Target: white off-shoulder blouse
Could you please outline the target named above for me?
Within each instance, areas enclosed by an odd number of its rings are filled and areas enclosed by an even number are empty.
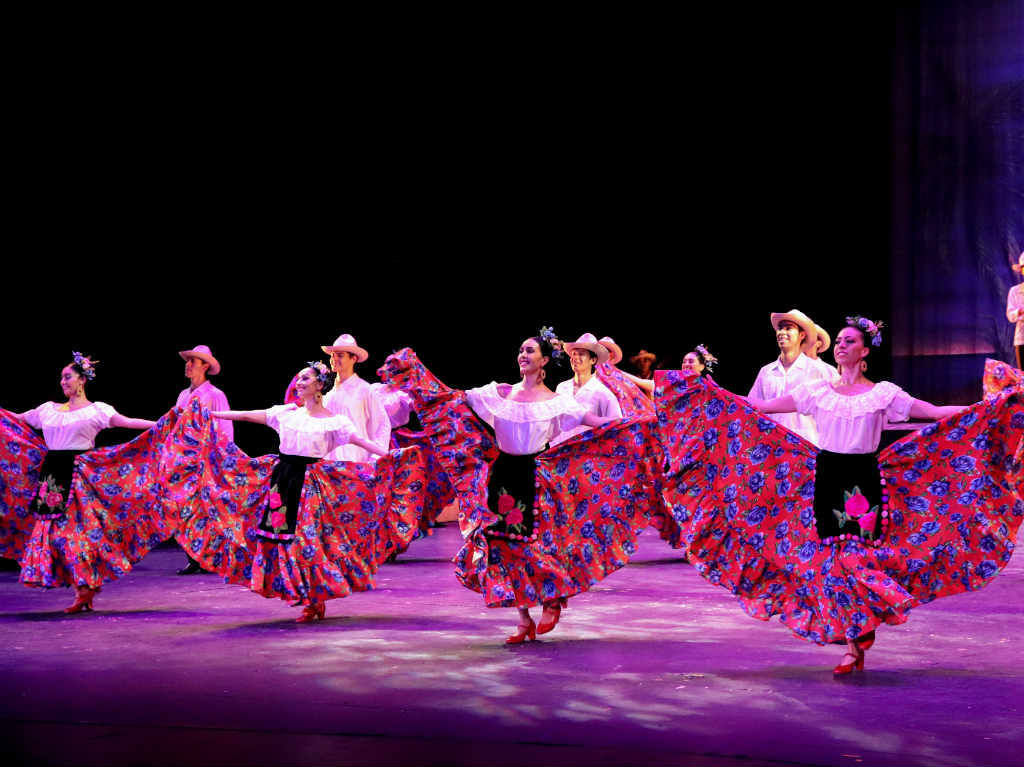
[[[573,387],[573,379],[561,382],[556,388],[557,393],[572,397],[590,413],[602,417],[609,417],[622,418],[622,412],[618,400],[608,387],[594,375],[574,394]],[[551,440],[551,446],[556,445],[592,428],[582,424],[574,428],[561,433]]]
[[[498,392],[496,381],[485,386],[467,390],[467,401],[476,414],[494,429],[499,449],[506,453],[516,455],[526,455],[539,452],[560,434],[579,426],[588,411],[571,396],[559,394],[548,400],[536,402],[522,402],[501,397]]]
[[[356,433],[356,428],[350,419],[343,415],[335,415],[325,418],[311,417],[306,410],[293,404],[272,407],[266,410],[266,424],[278,432],[280,439],[280,452],[285,454],[315,458],[323,458],[338,447],[346,445]]]
[[[34,428],[42,430],[47,448],[51,450],[88,450],[94,448],[96,435],[102,430],[109,427],[111,419],[117,414],[114,408],[104,402],[92,402],[87,406],[73,410],[61,409],[65,407],[50,401],[24,414],[25,421]]]
[[[821,448],[835,453],[870,453],[877,450],[885,421],[898,422],[908,420],[914,399],[899,387],[890,382],[879,382],[866,392],[854,396],[837,393],[827,381],[815,381],[799,386],[791,392],[798,411],[815,418]]]

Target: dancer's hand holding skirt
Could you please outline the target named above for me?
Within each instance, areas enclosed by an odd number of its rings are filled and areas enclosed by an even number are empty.
[[[267,532],[267,519],[274,514],[271,480],[278,457],[274,455],[250,458],[234,445],[218,446],[212,434],[212,417],[196,405],[183,423],[183,435],[177,444],[193,444],[190,450],[180,452],[169,493],[181,519],[176,537],[186,551],[206,568],[221,574],[228,582],[243,585],[260,595],[311,604],[373,588],[375,570],[400,544],[408,545],[427,500],[427,461],[416,447],[393,452],[374,463],[316,461],[307,465],[293,522],[279,533]]]
[[[776,614],[799,637],[821,644],[857,638],[883,623],[903,624],[912,608],[947,595],[978,589],[990,582],[1010,560],[1024,512],[1022,461],[1024,442],[1024,389],[1011,384],[965,410],[898,441],[876,455],[883,499],[876,528],[867,537],[844,535],[828,540],[819,535],[814,505],[818,450],[706,378],[658,371],[656,395],[661,435],[669,460],[664,493],[676,520],[683,526],[691,560],[704,578],[733,592],[750,615],[766,621]]]
[[[412,350],[405,349],[389,357],[379,374],[384,381],[405,390],[413,399],[415,409],[436,456],[455,491],[460,506],[459,523],[465,543],[455,557],[456,575],[466,587],[482,593],[488,607],[524,607],[567,598],[582,592],[624,564],[636,549],[637,532],[647,526],[651,508],[658,502],[661,452],[652,432],[655,423],[651,417],[627,419],[589,431],[537,456],[532,530],[500,516],[488,506],[488,480],[499,451],[490,432],[467,404],[465,392],[446,387],[422,365]]]

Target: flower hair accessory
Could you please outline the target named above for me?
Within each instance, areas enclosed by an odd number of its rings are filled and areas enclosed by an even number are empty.
[[[714,367],[718,362],[718,358],[713,355],[703,344],[698,344],[694,350],[703,358],[705,367],[712,371]]]
[[[321,361],[308,361],[307,365],[316,372],[317,378],[322,390],[326,388],[330,380],[331,373],[328,367]]]
[[[95,369],[95,363],[88,357],[83,355],[77,351],[73,351],[72,354],[74,365],[81,369],[83,375],[89,380],[93,380],[96,374]]]
[[[552,327],[543,326],[540,330],[539,334],[541,338],[552,347],[552,357],[558,359],[564,354],[562,347],[562,341],[558,339]]]
[[[858,316],[846,317],[847,326],[855,327],[867,333],[870,337],[870,341],[871,345],[877,347],[881,345],[882,341],[881,329],[884,323],[880,321],[877,323],[867,318],[857,315]]]

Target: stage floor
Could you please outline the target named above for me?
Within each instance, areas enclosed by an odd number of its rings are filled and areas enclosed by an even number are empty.
[[[1016,640],[1024,634],[1024,559],[1018,557],[991,586],[977,593],[951,597],[917,609],[905,626],[881,629],[864,672],[838,681],[830,674],[842,651],[798,641],[783,625],[749,619],[725,590],[709,585],[649,530],[633,563],[572,601],[557,629],[538,642],[510,648],[502,643],[517,621],[513,610],[491,610],[455,580],[449,559],[460,543],[457,528],[449,524],[380,570],[377,590],[328,603],[326,622],[297,626],[298,610],[222,583],[218,576],[176,577],[184,556],[174,548],[157,549],[127,577],[106,587],[96,599],[97,612],[65,617],[60,610],[73,600],[70,590],[40,592],[19,586],[16,573],[0,573],[0,619],[4,648],[0,663],[2,740],[8,763],[117,764],[742,765],[1020,765],[1024,733],[1024,657]]]

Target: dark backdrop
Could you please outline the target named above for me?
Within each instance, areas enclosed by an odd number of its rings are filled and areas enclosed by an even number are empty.
[[[655,21],[627,44],[608,36],[488,50],[487,41],[416,57],[367,59],[360,68],[304,78],[284,76],[261,58],[231,67],[169,64],[134,70],[99,53],[87,65],[64,73],[55,94],[62,113],[23,111],[12,173],[17,194],[9,212],[15,231],[5,267],[5,366],[0,406],[19,411],[60,395],[57,379],[73,348],[102,360],[91,394],[131,416],[158,417],[186,384],[177,351],[205,342],[225,366],[216,381],[236,408],[262,408],[280,401],[291,375],[341,332],[351,332],[373,355],[360,371],[368,379],[389,351],[409,344],[445,382],[461,387],[513,378],[518,342],[545,323],[569,339],[585,331],[614,336],[630,355],[642,346],[675,361],[701,341],[722,358],[718,381],[745,393],[760,366],[777,354],[768,314],[798,306],[834,334],[850,312],[891,320],[894,127],[916,107],[893,96],[893,70],[920,46],[918,31],[931,8],[908,5],[851,14],[845,11],[692,14],[670,32]],[[237,442],[252,454],[274,449],[271,431],[242,424]],[[891,376],[887,346],[873,357],[872,376]],[[902,258],[910,265],[929,255],[915,250]]]

